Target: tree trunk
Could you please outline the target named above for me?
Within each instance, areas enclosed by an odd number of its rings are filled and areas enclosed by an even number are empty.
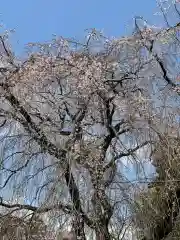
[[[108,226],[104,225],[105,226],[99,226],[97,230],[96,228],[96,240],[110,240],[110,235],[108,230]]]
[[[76,215],[73,221],[73,226],[72,226],[74,233],[75,231],[76,239],[81,240],[86,240],[86,238],[84,230],[84,222],[81,217],[77,215],[77,217]]]

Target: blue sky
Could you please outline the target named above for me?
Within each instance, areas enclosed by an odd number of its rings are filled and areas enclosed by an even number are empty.
[[[52,1],[44,0],[15,0],[17,1],[9,0],[1,0],[0,17],[0,21],[4,24],[7,29],[15,29],[16,32],[12,40],[16,52],[21,53],[24,45],[27,42],[51,40],[52,34],[55,34],[67,37],[73,37],[80,39],[85,34],[84,29],[96,27],[99,30],[104,30],[104,33],[109,36],[120,36],[132,32],[133,18],[136,15],[141,15],[152,24],[160,22],[160,17],[152,15],[157,11],[156,0],[131,0],[127,1],[117,0],[92,0],[88,1],[82,0],[50,0]]]

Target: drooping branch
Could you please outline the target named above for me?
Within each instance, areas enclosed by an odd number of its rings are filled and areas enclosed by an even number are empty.
[[[104,168],[104,172],[108,170],[108,169],[113,167],[116,161],[124,157],[133,156],[134,153],[138,150],[148,145],[149,144],[153,144],[153,141],[147,141],[143,142],[143,143],[139,145],[134,148],[127,150],[127,152],[123,152],[112,158],[112,159]]]
[[[22,117],[22,119],[19,118],[20,123],[22,124],[25,129],[40,146],[42,150],[43,151],[48,153],[52,156],[56,157],[60,162],[65,164],[66,168],[65,175],[66,182],[69,189],[72,201],[74,204],[74,209],[80,214],[83,219],[87,224],[87,225],[91,226],[93,225],[92,223],[82,210],[81,205],[79,193],[79,191],[76,184],[72,174],[70,171],[70,167],[68,162],[66,160],[66,151],[67,150],[58,148],[53,144],[49,141],[43,132],[33,121],[31,117],[26,110],[20,103],[18,99],[13,95],[8,84],[6,84],[0,83],[1,86],[4,90],[4,95],[5,97],[10,103],[15,110],[17,114],[20,113]]]

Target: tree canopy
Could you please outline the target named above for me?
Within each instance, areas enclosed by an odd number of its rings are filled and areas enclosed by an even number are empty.
[[[17,58],[10,47],[7,31],[0,36],[0,55],[1,59],[0,72],[0,139],[1,143],[0,176],[1,235],[15,239],[55,239],[93,239],[102,240],[119,239],[168,240],[179,236],[180,232],[178,228],[180,193],[179,184],[179,106],[180,88],[179,84],[180,34],[180,25],[178,21],[172,27],[167,22],[168,13],[162,8],[160,8],[168,27],[161,29],[149,26],[142,17],[135,17],[135,24],[134,31],[131,36],[114,39],[109,39],[95,29],[91,29],[84,42],[80,42],[60,37],[54,37],[51,42],[28,44],[28,52],[25,58]],[[179,2],[171,4],[175,13],[180,17]],[[17,228],[14,223],[23,228],[23,234],[17,237]],[[62,235],[63,231],[68,231],[68,237]]]

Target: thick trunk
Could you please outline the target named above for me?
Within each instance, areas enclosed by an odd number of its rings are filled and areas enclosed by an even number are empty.
[[[65,177],[66,183],[69,189],[69,192],[71,197],[72,203],[73,201],[74,208],[76,211],[76,215],[73,220],[73,230],[75,233],[77,239],[80,240],[86,240],[85,234],[84,231],[84,219],[83,219],[81,214],[83,213],[81,205],[80,196],[78,188],[75,181],[72,173],[71,172],[69,164],[67,164],[67,167],[65,173]]]
[[[110,235],[108,229],[109,228],[105,225],[103,226],[99,226],[98,230],[97,228],[96,231],[96,240],[110,240]]]
[[[73,219],[73,224],[72,228],[73,226],[73,231],[75,232],[76,238],[76,239],[81,240],[86,240],[86,239],[84,231],[84,222],[80,216],[75,216],[74,221]]]

